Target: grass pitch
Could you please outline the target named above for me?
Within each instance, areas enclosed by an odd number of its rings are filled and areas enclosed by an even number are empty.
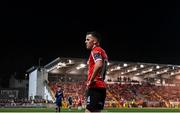
[[[101,112],[155,112],[153,113],[158,112],[178,112],[180,113],[180,108],[108,108],[110,109],[105,109]],[[55,113],[55,109],[51,108],[0,108],[0,112],[53,112]],[[65,112],[83,112],[86,110],[82,109],[82,110],[73,109],[70,111],[67,109],[63,109],[60,111]]]

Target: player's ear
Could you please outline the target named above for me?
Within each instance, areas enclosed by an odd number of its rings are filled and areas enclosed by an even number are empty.
[[[95,44],[97,44],[97,41],[95,40],[92,42]]]
[[[98,41],[95,37],[93,43],[96,44],[98,43]]]

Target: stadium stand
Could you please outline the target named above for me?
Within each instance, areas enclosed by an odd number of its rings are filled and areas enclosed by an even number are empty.
[[[123,107],[127,108],[136,107],[161,107],[176,108],[180,108],[180,66],[164,64],[137,63],[130,63],[120,62],[114,61],[116,62],[109,62],[106,80],[107,84],[107,96],[105,104],[105,108],[117,108]],[[85,106],[86,77],[87,73],[87,68],[86,61],[82,59],[73,58],[58,58],[53,61],[45,66],[40,68],[39,67],[30,69],[28,70],[29,74],[29,90],[29,94],[28,98],[19,98],[17,95],[17,98],[10,98],[3,94],[3,91],[0,91],[0,106],[3,107],[15,106],[18,107],[22,106],[25,107],[45,107],[49,106],[53,107],[54,101],[54,95],[58,85],[59,85],[63,88],[65,100],[63,102],[63,107],[68,109],[68,104],[67,100],[68,96],[71,96],[73,100],[72,108],[84,108]]]

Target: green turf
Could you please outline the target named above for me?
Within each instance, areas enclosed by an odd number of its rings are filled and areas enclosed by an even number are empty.
[[[180,108],[170,108],[172,109],[168,108],[118,108],[120,109],[114,108],[110,108],[108,109],[104,109],[103,112],[180,112]],[[51,108],[0,108],[0,112],[55,112],[55,109]],[[76,109],[72,109],[71,112],[84,112],[84,109],[80,111],[79,111]],[[69,112],[68,109],[63,109],[60,111],[65,112]]]
[[[110,108],[112,109],[106,109],[103,111],[112,112],[180,112],[180,108],[122,108],[116,109]]]

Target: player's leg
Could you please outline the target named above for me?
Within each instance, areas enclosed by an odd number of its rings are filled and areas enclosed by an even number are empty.
[[[98,101],[99,105],[99,109],[102,110],[104,109],[105,100],[106,96],[106,89],[105,88],[101,88],[97,91],[99,91],[98,95],[99,93],[99,100]]]
[[[61,105],[59,101],[57,104],[56,102],[56,112],[60,112],[60,107]]]
[[[61,110],[61,107],[59,105],[58,112],[62,111]]]
[[[62,102],[59,103],[59,107],[58,111],[60,112],[61,111],[62,103]]]
[[[57,112],[58,107],[57,104],[57,100],[55,103],[55,111]]]
[[[85,113],[90,113],[91,111],[90,112],[91,106],[91,98],[92,94],[91,93],[91,89],[86,89],[86,93],[85,91],[86,95],[86,108]]]
[[[101,111],[101,107],[99,107],[99,101],[101,97],[100,92],[99,90],[98,92],[99,88],[89,88],[87,92],[86,93],[86,97],[87,95],[86,100],[86,111],[84,111],[88,113],[91,112],[100,112]]]
[[[69,111],[71,111],[72,104],[73,103],[69,102],[69,107],[68,105]]]
[[[56,103],[55,111],[58,112],[58,105]]]

